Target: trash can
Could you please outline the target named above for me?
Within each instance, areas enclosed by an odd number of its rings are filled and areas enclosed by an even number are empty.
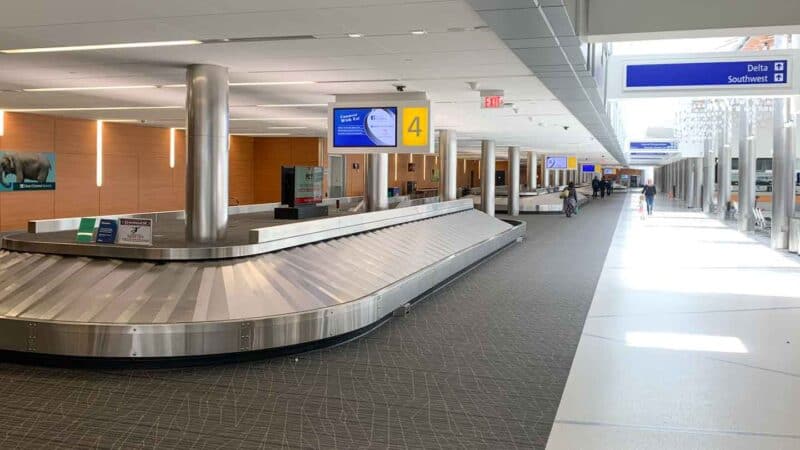
[[[800,217],[796,216],[790,218],[789,223],[789,251],[793,253],[800,253]]]

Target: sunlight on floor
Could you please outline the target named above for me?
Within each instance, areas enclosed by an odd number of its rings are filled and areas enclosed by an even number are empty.
[[[625,337],[626,345],[632,347],[654,348],[670,350],[679,350],[709,352],[732,353],[747,353],[747,349],[740,339],[732,336],[717,336],[693,334],[672,333],[660,332],[627,332]]]

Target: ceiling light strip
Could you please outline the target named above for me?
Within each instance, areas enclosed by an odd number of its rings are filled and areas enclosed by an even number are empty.
[[[305,107],[326,107],[329,105],[326,103],[308,103],[306,104],[261,104],[256,106],[264,108],[290,108],[294,107],[298,108]]]
[[[166,41],[144,42],[127,43],[83,45],[73,46],[45,47],[34,48],[12,49],[0,50],[0,53],[11,54],[40,53],[61,52],[100,50],[111,49],[144,48],[151,47],[180,46],[201,44],[202,42],[198,40],[178,40],[176,41]]]
[[[121,86],[102,86],[80,87],[62,87],[40,88],[26,88],[21,90],[24,92],[49,92],[72,91],[83,91],[106,90],[142,89],[147,89],[156,88],[159,86],[153,85],[123,85]]]
[[[88,107],[66,108],[39,108],[17,109],[9,109],[6,111],[19,112],[55,112],[78,111],[103,111],[126,110],[147,110],[170,109],[183,109],[185,106],[124,106],[120,107]]]

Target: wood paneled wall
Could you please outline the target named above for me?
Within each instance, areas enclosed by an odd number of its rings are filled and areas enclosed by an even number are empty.
[[[56,191],[0,192],[0,230],[25,229],[27,220],[183,209],[185,200],[185,134],[180,129],[176,133],[176,168],[169,168],[169,130],[126,123],[105,122],[103,126],[103,187],[96,187],[96,121],[73,119],[41,115],[6,112],[4,116],[5,133],[0,138],[0,150],[28,152],[56,152]],[[319,165],[319,138],[259,138],[231,136],[229,159],[229,195],[232,205],[280,200],[280,165]],[[283,149],[289,149],[288,156]]]
[[[254,203],[280,202],[281,192],[280,183],[282,166],[303,165],[320,165],[320,138],[301,138],[255,138],[253,163],[254,183]]]

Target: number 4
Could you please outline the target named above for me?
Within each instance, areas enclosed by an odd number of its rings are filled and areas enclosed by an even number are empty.
[[[410,124],[408,130],[406,130],[410,133],[415,133],[417,137],[419,137],[422,131],[420,127],[420,120],[419,116],[415,116]]]

